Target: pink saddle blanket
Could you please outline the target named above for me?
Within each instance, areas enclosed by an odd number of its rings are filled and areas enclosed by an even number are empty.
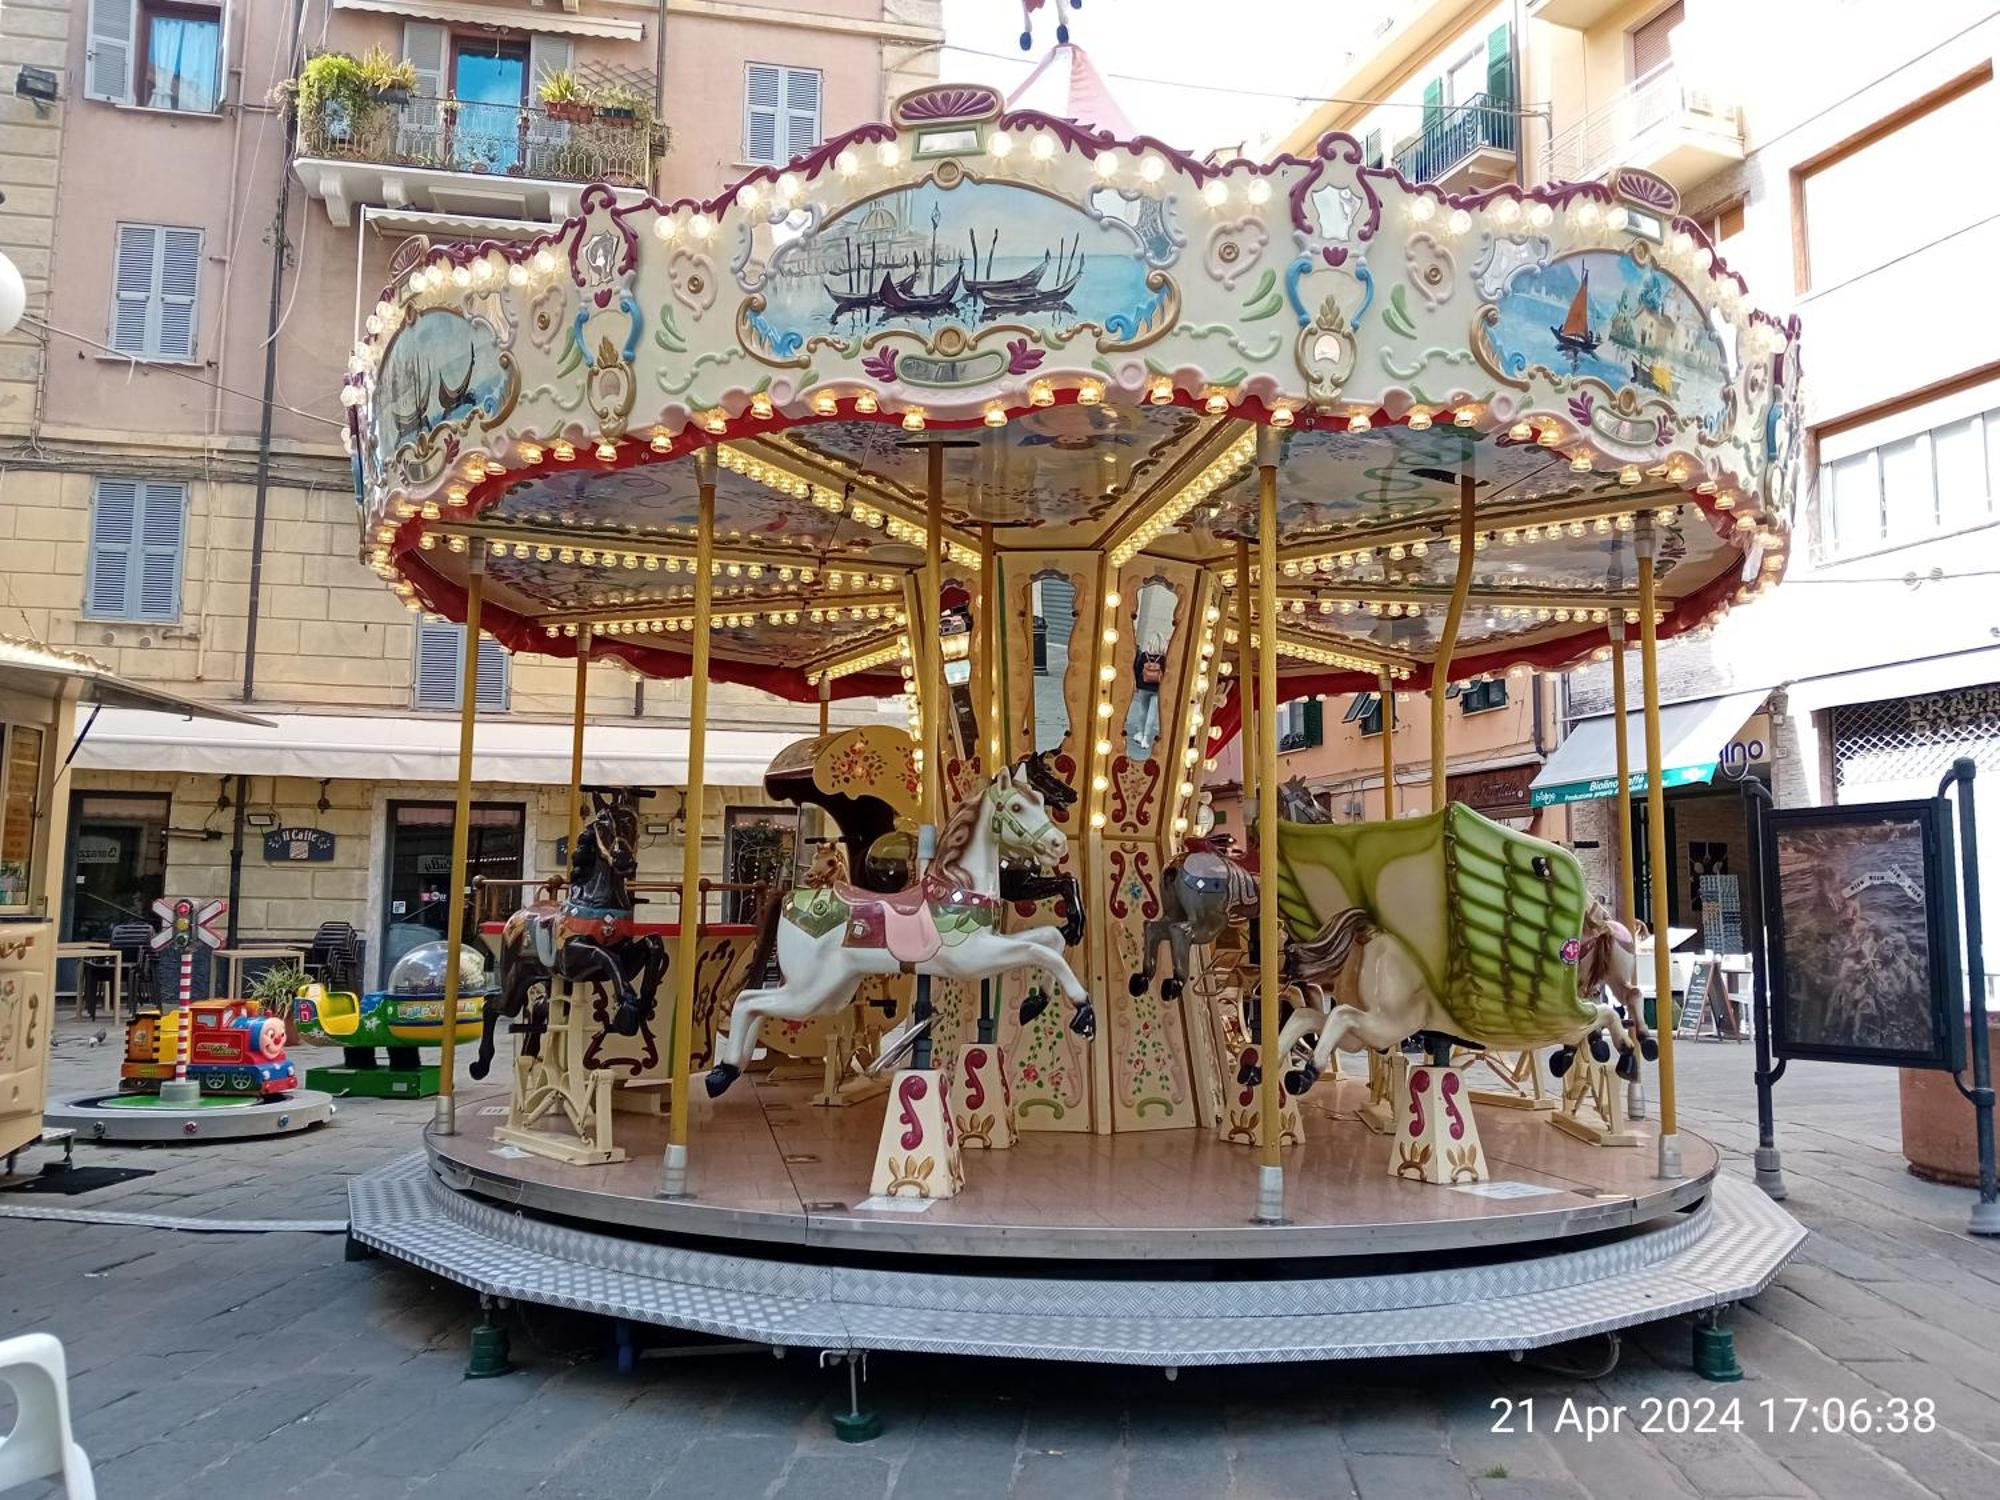
[[[920,901],[912,906],[903,901],[886,899],[875,893],[856,892],[847,897],[850,909],[843,945],[850,948],[885,949],[902,965],[912,966],[927,962],[936,955],[942,943],[929,901]]]

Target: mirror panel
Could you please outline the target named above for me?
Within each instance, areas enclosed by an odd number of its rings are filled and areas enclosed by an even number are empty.
[[[1162,728],[1160,696],[1164,687],[1180,600],[1177,590],[1163,578],[1153,577],[1141,584],[1136,593],[1132,619],[1132,658],[1133,690],[1123,727],[1125,756],[1135,762],[1151,759]]]
[[[1066,687],[1077,620],[1077,588],[1071,576],[1052,569],[1037,574],[1029,581],[1032,636],[1032,747],[1038,753],[1059,751],[1072,730]]]

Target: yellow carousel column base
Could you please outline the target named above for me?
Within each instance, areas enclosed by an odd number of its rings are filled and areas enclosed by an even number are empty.
[[[1409,1058],[1398,1050],[1388,1054],[1370,1052],[1368,1063],[1369,1103],[1357,1111],[1357,1117],[1365,1127],[1377,1134],[1388,1135],[1396,1131],[1399,1112],[1398,1103],[1406,1094]]]
[[[1409,1064],[1406,1084],[1399,1097],[1397,1128],[1391,1143],[1389,1175],[1443,1185],[1477,1183],[1489,1180],[1490,1176],[1464,1076],[1457,1068],[1432,1064]]]
[[[870,1187],[871,1195],[934,1199],[954,1197],[963,1189],[963,1169],[958,1137],[952,1118],[950,1080],[942,1070],[898,1070],[892,1081]]]
[[[1502,1086],[1498,1088],[1473,1088],[1470,1097],[1475,1105],[1537,1112],[1552,1111],[1558,1108],[1558,1100],[1545,1089],[1539,1055],[1531,1049],[1518,1052],[1509,1060],[1494,1052],[1480,1052],[1468,1067],[1483,1066],[1495,1076]]]
[[[1257,1086],[1240,1084],[1234,1077],[1225,1080],[1220,1116],[1215,1127],[1216,1137],[1226,1143],[1260,1147],[1263,1143]],[[1281,1146],[1302,1145],[1305,1139],[1302,1114],[1296,1097],[1280,1092],[1279,1130]],[[1248,1044],[1237,1055],[1238,1065],[1254,1067],[1260,1064],[1261,1050],[1256,1044]]]
[[[1635,1147],[1641,1144],[1642,1136],[1630,1128],[1625,1106],[1625,1082],[1617,1076],[1613,1062],[1598,1062],[1580,1051],[1563,1081],[1562,1107],[1550,1120],[1558,1130],[1586,1143],[1606,1147]]]
[[[997,1043],[970,1043],[957,1050],[952,1071],[951,1111],[960,1150],[1012,1148],[1017,1138],[1012,1096],[1002,1049]]]

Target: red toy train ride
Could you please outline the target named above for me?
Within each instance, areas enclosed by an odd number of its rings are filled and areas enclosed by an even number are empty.
[[[197,1082],[205,1096],[270,1097],[288,1094],[299,1086],[296,1067],[286,1056],[286,1026],[280,1018],[264,1013],[261,1003],[233,998],[192,1002],[190,1049],[186,1077]],[[157,1093],[162,1082],[175,1078],[181,1032],[178,1012],[147,1009],[137,1014],[128,1027],[125,1059],[120,1074],[120,1093]]]

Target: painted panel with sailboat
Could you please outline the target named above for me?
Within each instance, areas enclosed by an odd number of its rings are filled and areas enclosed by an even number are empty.
[[[444,428],[462,429],[475,417],[490,423],[504,418],[517,391],[517,381],[490,325],[444,308],[419,313],[398,333],[383,360],[375,385],[377,463],[384,466],[398,453],[408,448],[429,449],[431,435]]]
[[[1004,184],[967,181],[947,191],[929,183],[864,200],[778,251],[771,262],[763,319],[779,333],[855,338],[885,326],[907,326],[929,333],[950,323],[972,332],[996,323],[1055,331],[1086,323],[1115,328],[1119,319],[1145,322],[1160,294],[1145,284],[1148,270],[1130,228],[1045,193]]]
[[[1518,375],[1538,366],[1557,376],[1592,377],[1616,393],[1629,387],[1640,399],[1665,399],[1684,414],[1720,419],[1726,375],[1724,351],[1701,308],[1678,280],[1628,254],[1589,250],[1515,273],[1501,293],[1491,342],[1508,373]]]

